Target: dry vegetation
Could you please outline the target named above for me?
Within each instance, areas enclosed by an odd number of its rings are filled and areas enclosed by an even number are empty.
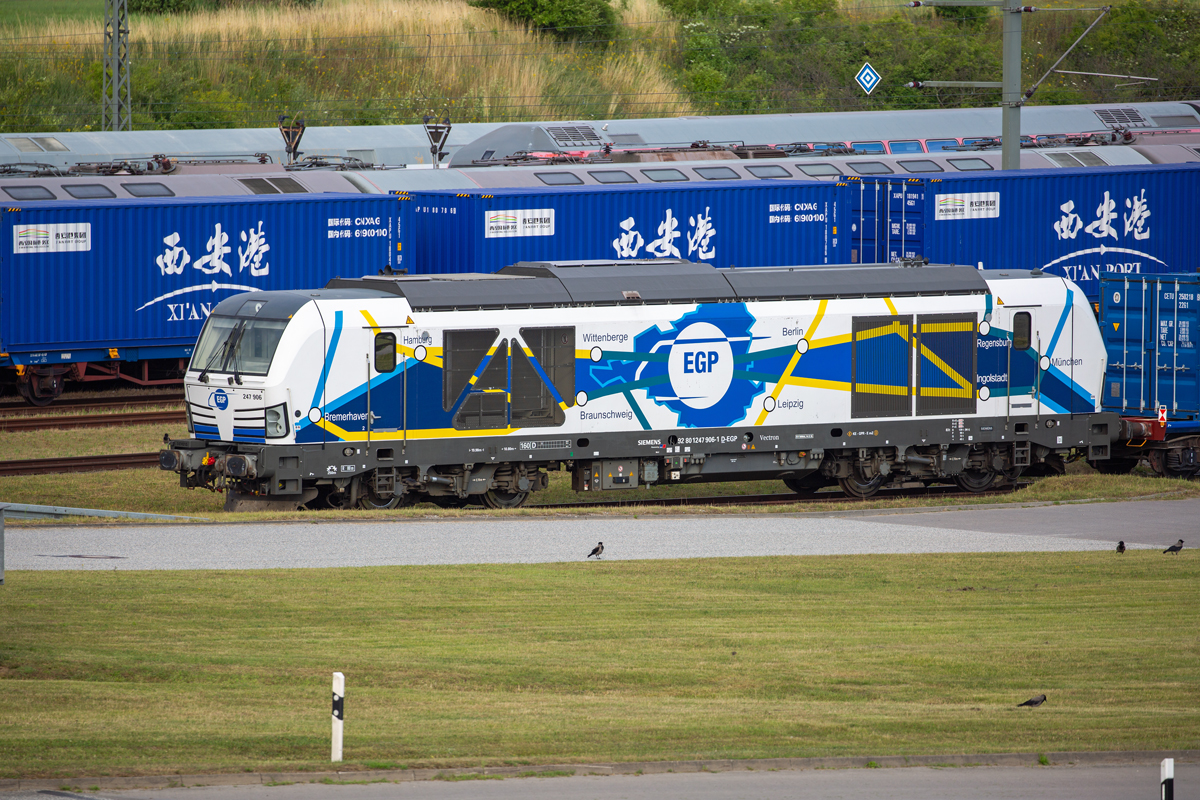
[[[332,0],[311,8],[254,7],[183,15],[134,17],[130,41],[136,127],[211,127],[273,124],[277,112],[306,115],[311,124],[412,122],[429,113],[455,122],[490,121],[514,118],[561,118],[681,115],[691,111],[651,47],[594,47],[560,42],[534,33],[487,10],[470,7],[461,0]],[[59,19],[9,26],[11,69],[41,83],[42,89],[28,113],[35,116],[48,100],[63,116],[82,103],[64,94],[73,87],[98,97],[102,43],[95,21]],[[639,43],[673,40],[675,24],[652,0],[632,0],[621,13]]]

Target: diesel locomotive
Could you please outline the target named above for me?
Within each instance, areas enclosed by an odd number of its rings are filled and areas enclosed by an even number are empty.
[[[332,280],[321,290],[261,292],[232,296],[215,307],[199,338],[185,378],[190,438],[172,441],[161,453],[160,468],[178,473],[181,486],[224,491],[228,510],[309,505],[387,508],[418,500],[512,509],[546,486],[548,471],[567,470],[577,492],[625,491],[646,485],[781,477],[793,490],[836,482],[851,497],[868,497],[888,485],[952,479],[967,490],[982,491],[1027,469],[1082,455],[1096,464],[1108,460],[1119,417],[1101,410],[1099,394],[1107,359],[1095,315],[1073,282],[1035,270],[984,271],[962,266],[897,264],[723,270],[685,260],[654,261],[518,263],[493,274],[381,275]]]

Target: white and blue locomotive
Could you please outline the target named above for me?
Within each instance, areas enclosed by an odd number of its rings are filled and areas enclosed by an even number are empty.
[[[983,271],[961,266],[860,265],[733,270],[682,261],[520,263],[493,274],[385,275],[333,280],[323,290],[249,293],[219,303],[200,336],[185,382],[191,439],[173,441],[161,454],[161,468],[180,473],[180,485],[226,491],[228,510],[311,504],[384,508],[415,500],[514,508],[547,484],[547,470],[569,469],[577,491],[602,491],[695,481],[781,478],[795,490],[836,481],[849,496],[868,497],[887,484],[950,478],[978,492],[1038,464],[1057,465],[1072,454],[1103,462],[1118,431],[1118,417],[1099,408],[1106,353],[1090,306],[1074,283],[1035,270]]]

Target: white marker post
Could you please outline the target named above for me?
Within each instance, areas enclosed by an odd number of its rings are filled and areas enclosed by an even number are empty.
[[[1162,761],[1160,767],[1160,782],[1161,800],[1173,800],[1174,763],[1173,758],[1167,758]]]
[[[334,671],[333,676],[332,717],[332,762],[339,762],[343,760],[343,736],[345,681],[343,673]]]

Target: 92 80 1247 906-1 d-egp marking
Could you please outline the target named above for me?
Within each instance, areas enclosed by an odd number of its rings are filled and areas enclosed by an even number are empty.
[[[510,509],[547,485],[547,471],[568,470],[576,492],[618,492],[656,484],[779,478],[797,492],[836,482],[848,496],[868,497],[884,486],[950,479],[975,492],[1015,479],[1023,470],[1058,470],[1073,456],[1106,461],[1121,421],[1098,402],[1106,350],[1084,294],[1068,280],[1034,271],[997,272],[954,266],[857,265],[733,270],[679,260],[652,261],[520,262],[493,274],[383,275],[331,280],[322,290],[266,292],[228,298],[215,308],[197,343],[186,377],[190,438],[170,442],[159,465],[180,475],[180,485],[225,491],[229,510],[312,505],[387,508],[419,500]]]

